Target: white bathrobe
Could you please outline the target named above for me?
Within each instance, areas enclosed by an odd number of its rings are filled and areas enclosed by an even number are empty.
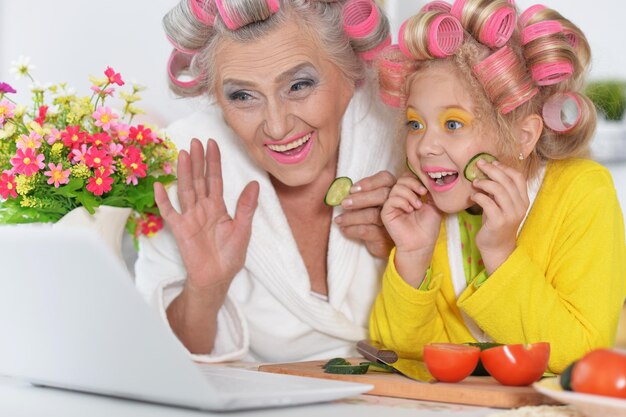
[[[355,342],[366,337],[370,309],[379,288],[385,261],[373,258],[362,242],[346,239],[335,224],[331,225],[327,262],[328,302],[311,293],[309,277],[293,236],[267,173],[253,164],[232,130],[226,126],[219,108],[212,105],[207,111],[200,112],[175,123],[168,130],[168,134],[186,149],[191,138],[216,138],[221,151],[225,202],[229,212],[233,216],[239,194],[249,181],[256,180],[260,185],[259,203],[253,219],[252,234],[244,267],[234,278],[226,300],[218,315],[218,329],[214,351],[209,355],[192,355],[195,361],[214,362],[240,359],[264,362],[311,360],[355,355]],[[396,138],[396,114],[378,104],[368,91],[357,91],[346,112],[342,126],[337,175],[350,177],[355,181],[384,170],[395,171],[404,155],[403,147]],[[142,239],[136,269],[136,283],[139,290],[167,321],[165,309],[181,291],[186,274],[171,231],[167,227],[154,237]],[[168,190],[171,198],[176,199],[175,186]],[[341,212],[341,208],[335,208],[333,218]]]

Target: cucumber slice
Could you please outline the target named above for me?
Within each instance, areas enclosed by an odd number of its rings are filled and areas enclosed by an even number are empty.
[[[353,183],[349,177],[337,177],[331,184],[325,196],[324,201],[325,204],[331,206],[336,206],[340,205],[344,198],[348,196]]]
[[[406,165],[409,170],[422,185],[424,186],[424,184],[420,178],[419,177],[417,173],[412,166],[409,161],[408,156],[406,159]]]
[[[361,362],[360,365],[367,365],[370,367],[369,370],[377,372],[382,372],[391,373],[395,372],[393,368],[390,366],[384,363],[380,362]]]
[[[340,365],[350,365],[350,364],[346,359],[337,357],[339,358],[334,358],[329,360],[326,364],[322,365],[322,368],[325,369],[329,366]]]
[[[324,372],[334,374],[348,374],[352,375],[363,374],[367,373],[369,367],[368,363],[363,365],[330,365],[325,368]]]
[[[418,176],[416,172],[410,163],[408,157],[406,159],[406,165],[409,170],[413,175],[417,177]]]
[[[467,180],[471,182],[477,179],[489,179],[476,165],[479,160],[482,159],[489,163],[497,160],[496,156],[486,153],[479,153],[470,159],[466,166],[464,170],[464,175]]]

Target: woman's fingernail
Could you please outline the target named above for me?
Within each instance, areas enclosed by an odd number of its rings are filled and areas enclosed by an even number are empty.
[[[349,198],[342,200],[341,206],[345,208],[350,207],[353,205],[353,200]]]
[[[356,193],[361,191],[362,189],[360,185],[353,185],[350,190],[351,193]]]
[[[495,159],[492,163],[492,165],[497,166],[501,165],[500,164],[500,162],[496,160]]]
[[[342,218],[343,217],[339,216],[334,219],[334,220],[336,224],[341,224],[342,222]]]

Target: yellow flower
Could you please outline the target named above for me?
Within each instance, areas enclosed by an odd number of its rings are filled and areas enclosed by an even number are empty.
[[[79,178],[85,179],[90,177],[91,176],[91,172],[89,168],[83,163],[78,163],[80,164],[75,165],[70,168],[71,169],[71,173],[74,177]]]
[[[33,131],[39,135],[43,137],[50,133],[50,128],[42,128],[37,122],[33,121],[31,121],[28,125],[29,130]]]
[[[15,133],[17,128],[16,127],[13,123],[7,123],[4,125],[4,129],[0,129],[0,140],[10,138]]]
[[[91,83],[96,86],[101,87],[105,85],[107,83],[108,79],[107,77],[98,77],[91,75],[88,77]]]
[[[135,93],[131,94],[123,91],[121,92],[120,93],[120,97],[125,101],[130,104],[131,103],[141,100],[141,97],[137,94]]]
[[[62,157],[61,151],[62,152],[64,148],[64,147],[63,143],[59,142],[52,144],[51,151],[51,157],[56,161],[60,161]]]
[[[34,201],[32,200],[28,197],[23,197],[20,203],[20,206],[23,207],[34,207]],[[19,191],[18,192],[19,194]]]
[[[23,104],[18,104],[15,109],[14,112],[14,118],[18,119],[22,118],[25,113],[27,110],[26,106],[22,105]]]
[[[127,112],[132,115],[134,116],[140,114],[145,114],[145,112],[137,107],[129,105],[127,109]]]
[[[24,196],[34,189],[37,181],[38,173],[29,177],[22,175],[16,175],[15,178],[16,186],[16,190],[18,194]]]

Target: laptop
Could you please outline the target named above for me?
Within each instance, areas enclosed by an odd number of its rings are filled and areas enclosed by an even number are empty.
[[[175,406],[206,410],[234,410],[303,404],[334,400],[363,393],[373,389],[371,385],[323,379],[274,374],[214,365],[200,366],[194,362],[156,311],[149,307],[136,290],[129,272],[97,236],[88,231],[6,227],[0,227],[0,330],[2,337],[0,344],[0,374],[26,380],[32,384]]]

